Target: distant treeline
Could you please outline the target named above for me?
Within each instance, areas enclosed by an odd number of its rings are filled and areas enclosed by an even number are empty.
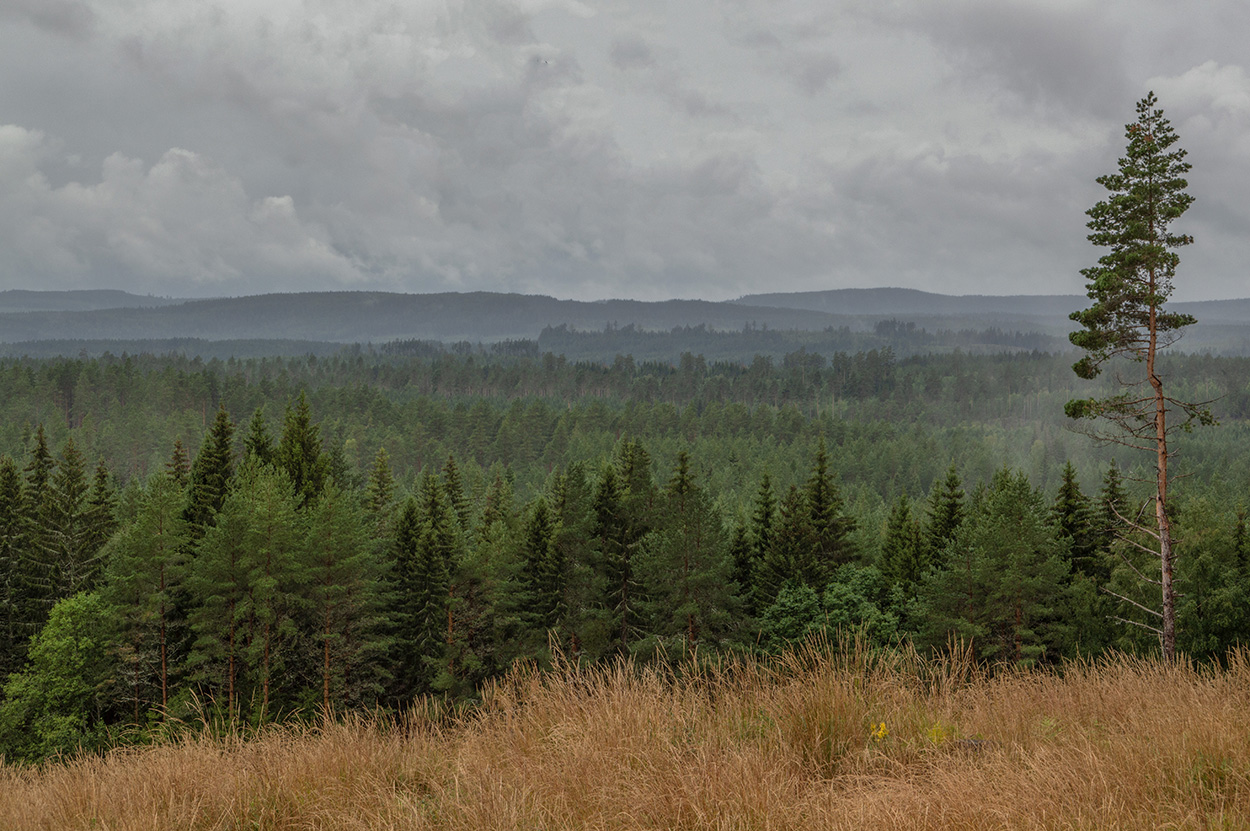
[[[302,390],[320,415],[327,451],[342,455],[351,469],[363,471],[379,447],[386,446],[399,476],[409,478],[453,453],[471,468],[509,467],[523,492],[532,492],[556,466],[602,455],[624,434],[644,438],[660,464],[670,465],[683,447],[700,459],[726,497],[742,503],[741,472],[791,477],[823,435],[847,483],[880,500],[928,488],[949,461],[980,479],[1005,463],[1025,470],[1038,485],[1053,486],[1063,460],[1073,460],[1084,483],[1094,481],[1113,453],[1074,433],[1061,411],[1065,401],[1090,389],[1069,370],[1070,358],[1044,353],[972,356],[959,352],[899,359],[889,349],[824,356],[798,349],[777,361],[760,355],[749,363],[713,362],[688,352],[675,364],[618,358],[610,363],[574,361],[548,353],[536,359],[455,353],[415,359],[376,355],[364,350],[328,357],[209,360],[143,355],[81,360],[0,360],[0,453],[24,454],[37,425],[43,424],[55,445],[72,435],[91,460],[103,458],[119,477],[146,476],[162,463],[173,440],[181,439],[191,453],[221,404],[235,421],[244,422],[258,409],[274,420]],[[1191,488],[1218,482],[1250,490],[1250,444],[1245,439],[1245,422],[1250,415],[1250,359],[1179,355],[1161,367],[1181,397],[1213,400],[1224,427],[1180,437]]]
[[[959,349],[967,353],[984,354],[1018,351],[1064,350],[1066,343],[1063,339],[1037,332],[1005,331],[999,328],[929,331],[913,323],[890,319],[877,321],[871,330],[856,331],[847,326],[826,328],[822,331],[781,330],[749,325],[738,331],[713,330],[705,325],[676,327],[665,331],[647,330],[632,324],[621,326],[610,325],[599,331],[579,330],[565,325],[544,327],[537,339],[510,339],[485,345],[475,345],[465,341],[449,344],[426,340],[399,340],[377,346],[381,354],[430,358],[442,354],[467,354],[476,351],[492,355],[537,358],[548,352],[574,360],[612,362],[617,356],[628,355],[639,361],[671,362],[673,356],[685,353],[698,354],[711,361],[748,362],[757,355],[779,359],[786,354],[800,350],[830,356],[836,353],[890,349],[895,355],[906,356]]]

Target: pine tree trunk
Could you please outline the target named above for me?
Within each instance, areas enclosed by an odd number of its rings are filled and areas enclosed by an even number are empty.
[[[1170,521],[1167,515],[1168,459],[1166,428],[1166,399],[1164,395],[1162,381],[1155,370],[1158,334],[1157,329],[1157,306],[1151,304],[1149,311],[1149,340],[1147,356],[1147,374],[1154,393],[1155,405],[1154,419],[1156,451],[1156,494],[1155,507],[1160,549],[1161,574],[1162,614],[1161,646],[1165,662],[1175,661],[1176,634],[1175,603],[1173,584],[1173,557]],[[1153,270],[1150,277],[1150,289],[1153,294],[1157,286]]]

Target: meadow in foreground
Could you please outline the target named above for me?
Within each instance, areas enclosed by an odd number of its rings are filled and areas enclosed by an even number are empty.
[[[160,743],[29,768],[0,768],[0,828],[47,829],[709,829],[1243,828],[1250,826],[1250,654],[1233,653],[1223,668],[1122,657],[1050,671],[1005,670],[994,674],[974,665],[965,651],[931,661],[908,651],[879,652],[816,643],[768,663],[727,663],[684,677],[650,666],[518,671],[488,690],[481,708],[458,718],[413,717],[405,724],[350,718],[312,727],[270,727],[253,736],[202,729]]]

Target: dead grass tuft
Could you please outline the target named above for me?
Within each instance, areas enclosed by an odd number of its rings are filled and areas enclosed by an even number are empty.
[[[521,669],[487,691],[482,708],[442,727],[415,719],[404,726],[358,716],[317,727],[280,727],[251,738],[198,733],[152,746],[31,768],[0,767],[0,828],[11,829],[479,829],[745,829],[1250,828],[1250,657],[1236,653],[1223,669],[1123,657],[1065,667],[1062,672],[983,672],[962,651],[932,662],[910,651],[875,653],[858,644],[839,649],[818,643],[773,662],[728,662],[680,678],[663,669],[622,664],[598,668],[562,667],[548,674]]]

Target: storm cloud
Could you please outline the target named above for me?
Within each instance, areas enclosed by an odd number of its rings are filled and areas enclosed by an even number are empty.
[[[1245,296],[1250,244],[1250,82],[1242,55],[1250,18],[1241,0],[1213,0],[1192,8],[1158,2],[952,0],[948,3],[815,2],[680,4],[643,0],[414,0],[219,0],[10,0],[0,10],[0,288],[116,288],[182,297],[350,287],[410,291],[507,290],[577,298],[726,298],[752,292],[866,286],[904,286],[950,293],[1080,292],[1080,270],[1099,254],[1085,242],[1084,211],[1101,196],[1093,178],[1113,169],[1136,100],[1153,88],[1191,154],[1194,207],[1182,222],[1198,242],[1184,253],[1176,296],[1185,299]]]

